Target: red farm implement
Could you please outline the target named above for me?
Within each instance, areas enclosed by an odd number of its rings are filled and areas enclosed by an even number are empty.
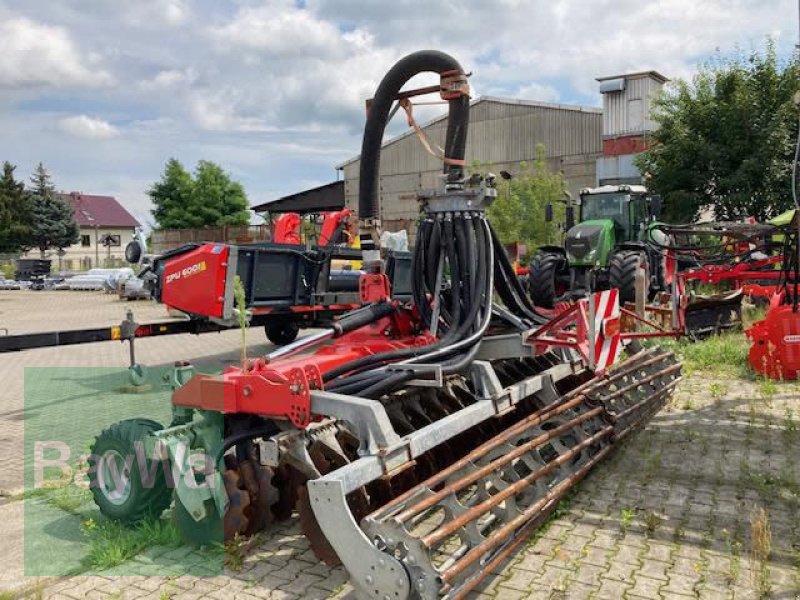
[[[470,109],[468,77],[452,56],[427,50],[403,58],[387,73],[370,102],[362,146],[358,215],[363,267],[356,289],[364,306],[333,320],[317,332],[216,376],[194,374],[191,365],[180,366],[172,399],[174,420],[166,427],[141,419],[111,426],[96,438],[90,459],[93,497],[104,513],[127,522],[162,511],[174,500],[173,514],[186,540],[203,544],[254,532],[297,511],[302,528],[319,560],[344,564],[357,595],[363,598],[462,598],[551,514],[559,501],[627,436],[662,407],[680,380],[680,365],[671,353],[657,348],[639,351],[630,343],[638,334],[621,330],[623,312],[615,289],[592,295],[560,315],[543,313],[530,303],[484,211],[496,196],[494,177],[465,177],[464,160]],[[450,105],[443,151],[422,144],[445,162],[440,189],[419,194],[421,217],[408,273],[408,298],[398,294],[401,271],[379,247],[378,163],[384,130],[395,105],[409,110],[410,98],[434,91]],[[184,252],[180,269],[175,257],[165,259],[165,272],[181,274],[161,287],[161,299],[226,317],[226,299],[208,279],[203,298],[190,299],[171,285],[189,282],[203,273],[197,262],[224,264],[209,247]],[[137,468],[120,481],[118,459],[144,440],[151,459],[176,472],[171,489],[164,476],[148,487],[135,480]],[[269,270],[259,274],[259,252],[243,261],[243,247],[228,253],[227,278],[235,255],[237,272],[249,288],[248,311],[263,307],[261,293],[285,284],[268,280]],[[422,71],[440,75],[440,86],[401,92],[407,81]],[[287,247],[285,255],[313,273],[319,265]],[[295,294],[299,278],[280,289]],[[242,277],[244,263],[253,264],[252,277]],[[610,369],[617,355],[627,358]]]

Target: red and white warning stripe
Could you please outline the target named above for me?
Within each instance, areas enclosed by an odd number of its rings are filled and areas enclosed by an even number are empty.
[[[620,335],[620,315],[619,294],[617,289],[611,289],[606,291],[598,292],[593,295],[595,309],[594,324],[594,367],[596,371],[603,371],[612,365],[617,359],[621,350]]]

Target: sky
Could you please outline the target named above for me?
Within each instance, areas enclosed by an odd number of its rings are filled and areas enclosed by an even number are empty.
[[[600,106],[596,77],[654,68],[670,78],[691,78],[697,66],[715,57],[763,48],[767,36],[774,38],[781,56],[790,56],[798,35],[798,4],[793,0],[397,0],[135,0],[0,0],[0,159],[17,164],[17,176],[27,178],[39,160],[46,164],[59,190],[116,196],[142,223],[152,222],[147,188],[160,177],[165,161],[174,156],[191,169],[200,159],[214,160],[244,185],[252,205],[336,180],[335,166],[358,154],[365,115],[364,100],[371,97],[381,77],[397,59],[415,50],[430,48],[449,52],[471,73],[472,96],[491,95],[561,103]],[[420,75],[410,86],[436,84],[436,79]],[[405,127],[398,116],[388,132],[399,134]],[[423,107],[419,117],[432,117],[440,107]]]

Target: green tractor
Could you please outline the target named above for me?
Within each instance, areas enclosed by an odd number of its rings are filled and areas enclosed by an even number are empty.
[[[648,244],[647,239],[666,244],[666,236],[654,228],[661,209],[661,197],[649,194],[643,185],[608,185],[597,188],[582,189],[577,203],[567,202],[564,246],[541,246],[530,264],[529,288],[532,300],[538,306],[551,309],[557,300],[583,297],[591,292],[612,288],[620,289],[620,303],[634,301],[636,294],[636,273],[643,268],[649,296],[664,288],[664,257],[653,244]],[[579,206],[578,224],[574,224],[574,203]],[[546,218],[552,221],[552,207],[548,205]]]

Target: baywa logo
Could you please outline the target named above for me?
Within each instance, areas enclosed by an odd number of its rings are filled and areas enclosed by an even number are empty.
[[[72,463],[70,447],[66,443],[57,441],[38,441],[34,443],[33,469],[35,489],[49,488],[63,480],[74,481],[77,486],[90,489],[112,504],[122,504],[129,500],[136,489],[150,489],[163,486],[173,490],[180,481],[186,488],[194,490],[211,487],[215,482],[216,469],[213,457],[201,452],[192,452],[184,441],[175,445],[171,457],[166,444],[159,439],[149,443],[138,441],[133,442],[133,454],[117,448],[107,448],[96,454],[84,454]],[[60,472],[59,479],[47,478],[45,473]]]

